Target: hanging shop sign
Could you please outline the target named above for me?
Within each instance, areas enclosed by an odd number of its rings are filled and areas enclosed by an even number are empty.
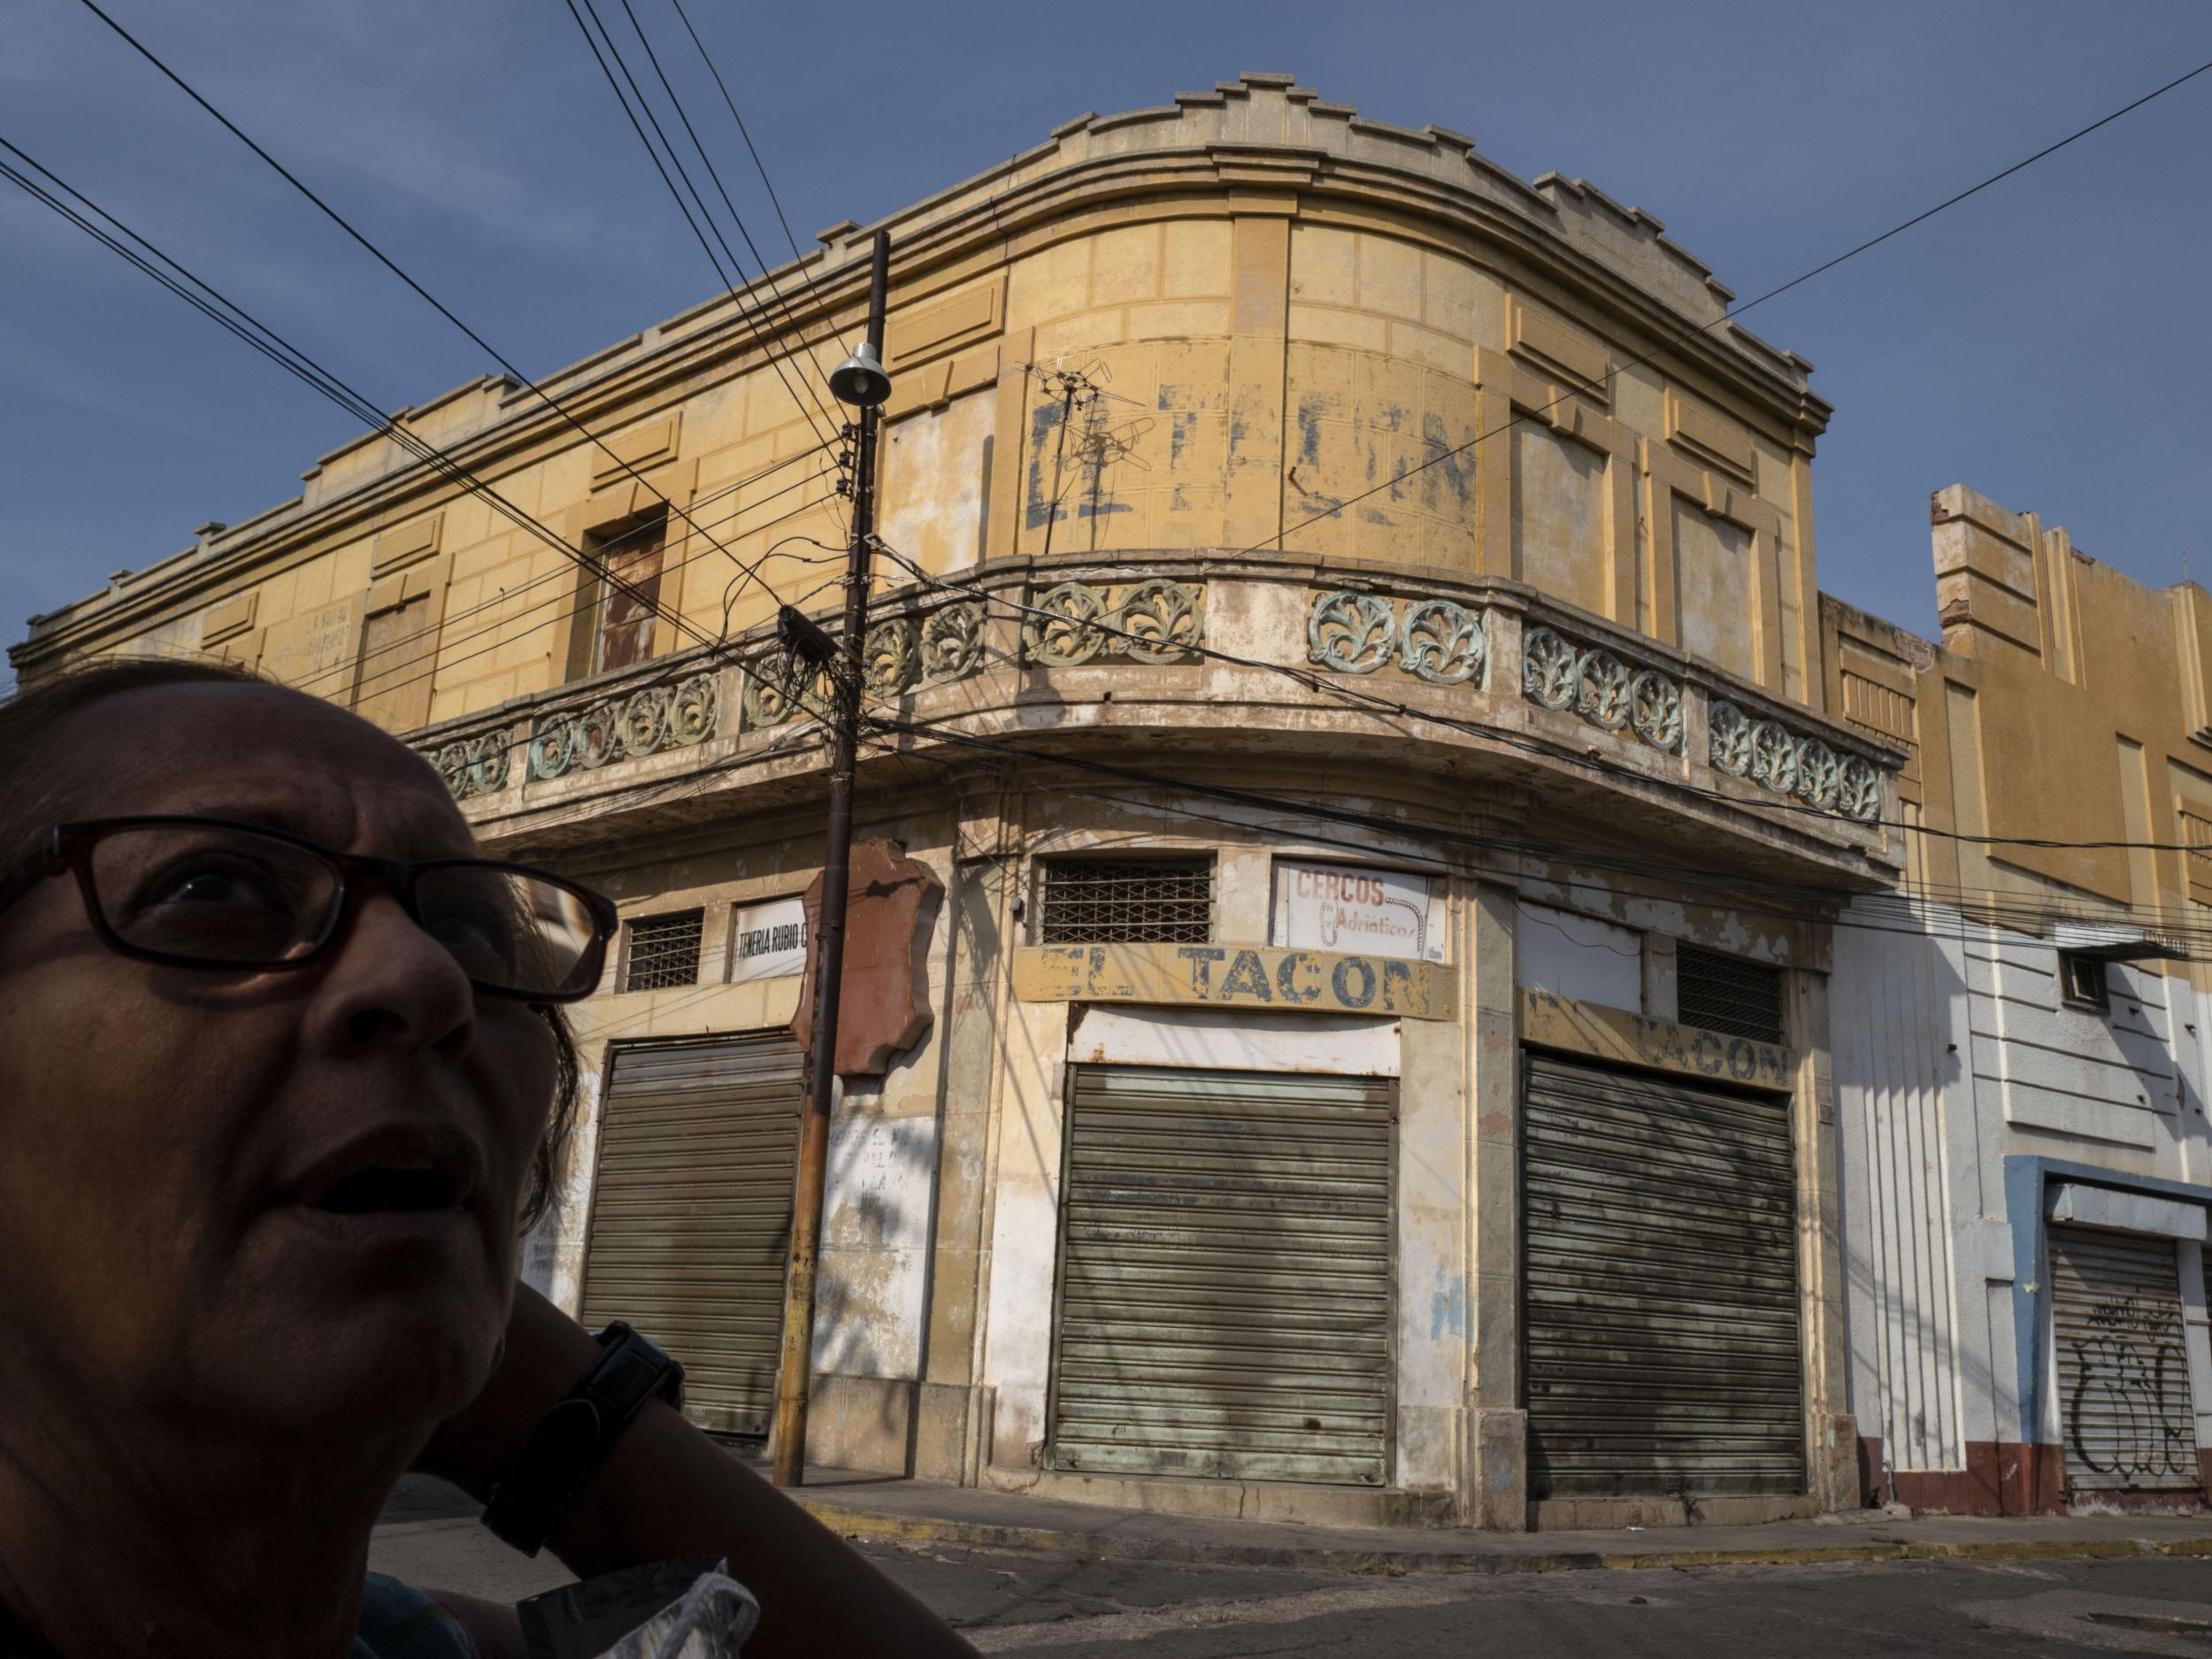
[[[1443,957],[1443,940],[1432,913],[1430,883],[1426,877],[1394,871],[1334,864],[1279,860],[1275,865],[1274,942],[1279,946],[1431,961]]]
[[[906,857],[888,841],[856,841],[851,852],[835,1061],[836,1072],[844,1077],[882,1075],[893,1059],[919,1041],[933,1018],[927,1000],[927,950],[943,886],[925,864]],[[803,1051],[811,1051],[822,877],[818,876],[804,895],[809,954],[791,1032]]]
[[[1025,947],[1017,951],[1013,964],[1014,995],[1025,1001],[1124,1002],[1441,1019],[1455,1015],[1455,975],[1444,964],[1385,956],[1283,948],[1148,943]]]
[[[1778,1090],[1791,1089],[1795,1059],[1788,1048],[1608,1008],[1543,992],[1523,989],[1519,1004],[1521,1041],[1527,1045],[1568,1050],[1612,1061],[1719,1082]]]
[[[805,901],[801,895],[737,908],[733,914],[734,943],[731,978],[736,983],[787,977],[800,973],[806,964],[808,940]]]

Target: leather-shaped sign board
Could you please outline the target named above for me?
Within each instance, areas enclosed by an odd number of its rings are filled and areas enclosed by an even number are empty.
[[[926,954],[943,886],[925,865],[906,857],[889,841],[870,841],[853,844],[837,1035],[836,1071],[844,1077],[881,1075],[895,1056],[918,1043],[933,1019],[926,995]],[[804,895],[808,950],[800,1002],[790,1030],[803,1049],[812,1052],[822,879],[818,875]]]

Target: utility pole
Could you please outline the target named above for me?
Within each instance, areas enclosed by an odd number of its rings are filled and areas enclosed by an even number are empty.
[[[865,342],[830,378],[834,396],[857,410],[852,518],[842,625],[832,678],[833,722],[826,850],[816,940],[817,963],[809,1100],[801,1127],[779,1373],[779,1394],[772,1436],[772,1479],[783,1487],[803,1485],[821,1220],[824,1207],[827,1141],[833,1098],[850,862],[864,641],[873,535],[878,428],[891,383],[882,366],[889,248],[888,232],[877,230],[873,242]],[[784,623],[818,634],[803,618],[789,613]]]

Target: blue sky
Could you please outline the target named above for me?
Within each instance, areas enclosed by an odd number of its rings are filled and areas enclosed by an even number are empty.
[[[1647,209],[1742,296],[1760,293],[2212,57],[2212,8],[2200,0],[1877,4],[1238,4],[774,5],[687,0],[757,141],[799,239],[846,217],[865,222],[1035,144],[1068,116],[1158,104],[1247,70],[1284,71],[1384,120],[1455,127],[1524,178],[1555,169]],[[2204,503],[2212,478],[2212,74],[1745,319],[1749,327],[1818,364],[1813,385],[1838,411],[1815,468],[1822,587],[1923,633],[1934,631],[1926,497],[1954,480],[2070,527],[2082,549],[2153,584],[2212,576]],[[714,290],[713,275],[556,1],[107,0],[117,16],[527,372],[542,373],[673,313]],[[345,417],[2,182],[0,187],[0,631],[185,546],[202,520],[237,521],[296,492],[298,473],[357,430]],[[16,0],[0,65],[0,132],[391,408],[419,402],[493,366],[71,0]],[[789,251],[667,0],[634,0],[764,251]]]

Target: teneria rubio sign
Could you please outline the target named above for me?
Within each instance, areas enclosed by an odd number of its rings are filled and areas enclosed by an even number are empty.
[[[1281,948],[1148,943],[1025,947],[1016,952],[1012,966],[1014,995],[1025,1001],[1125,1002],[1437,1019],[1454,1018],[1455,977],[1452,969],[1440,964],[1383,956]]]

